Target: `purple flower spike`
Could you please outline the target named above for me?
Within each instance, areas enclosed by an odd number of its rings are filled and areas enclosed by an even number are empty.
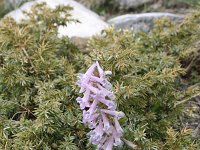
[[[123,134],[123,130],[120,125],[117,118],[116,117],[114,118],[115,126],[116,130],[118,135],[122,135]]]
[[[86,87],[92,92],[95,94],[97,94],[99,92],[99,88],[98,90],[97,88],[92,86],[92,85],[85,83],[84,82],[83,87],[87,88]]]
[[[122,140],[120,138],[120,134],[117,133],[116,128],[113,128],[113,132],[114,142],[114,146],[122,146],[123,144]],[[121,128],[121,127],[120,126],[120,128]]]
[[[90,115],[89,116],[93,114],[96,108],[98,101],[96,100],[94,100],[92,104],[86,114]]]
[[[117,109],[116,108],[115,102],[110,100],[103,99],[99,99],[97,100],[106,105],[107,105],[108,109],[113,110]]]
[[[107,117],[104,113],[101,113],[103,121],[104,128],[103,129],[104,131],[108,131],[109,130],[111,126],[110,127],[110,123]]]
[[[101,112],[114,116],[118,118],[119,119],[123,117],[124,117],[124,113],[122,112],[115,111],[111,110],[101,109]]]
[[[97,85],[98,87],[104,95],[105,96],[109,97],[111,100],[114,100],[115,98],[114,94],[112,94],[114,93],[110,91],[104,87],[100,86],[102,85]]]
[[[108,138],[108,136],[104,136],[101,140],[97,146],[97,149],[100,150],[101,150],[104,144]]]
[[[92,132],[91,137],[92,143],[95,142],[95,143],[99,143],[101,141],[103,134],[104,134],[102,121],[100,120],[98,125]]]
[[[114,140],[113,136],[110,136],[103,146],[102,145],[102,149],[100,150],[112,150],[114,144]]]
[[[90,90],[86,89],[86,91],[83,98],[78,97],[76,100],[80,105],[80,107],[82,110],[86,108],[84,107],[90,107],[90,104],[88,100],[89,100],[90,94]]]
[[[90,96],[102,103],[106,105],[107,105],[108,109],[113,110],[117,109],[116,108],[115,102],[110,100],[108,100],[102,97],[105,97],[100,95],[102,94],[97,94],[99,95],[92,95]]]
[[[90,104],[87,102],[80,102],[80,106],[81,110],[85,109],[86,107],[90,107]]]
[[[121,146],[123,143],[121,139],[123,135],[123,131],[119,123],[118,119],[124,117],[124,113],[116,111],[116,107],[115,96],[112,91],[112,84],[108,81],[107,76],[113,73],[110,71],[103,71],[98,62],[97,62],[89,68],[85,74],[79,74],[79,79],[77,83],[80,88],[80,93],[83,93],[83,97],[77,97],[76,101],[79,103],[80,107],[83,111],[83,123],[87,125],[91,129],[90,134],[90,143],[97,145],[98,150],[112,150],[113,146]]]
[[[101,83],[101,84],[105,82],[104,79],[105,81],[105,79],[94,76],[90,76],[90,77],[93,82],[97,82]]]
[[[100,78],[102,78],[104,74],[104,72],[102,68],[101,68],[97,60],[96,63],[96,64]]]
[[[94,129],[96,127],[98,120],[97,120],[99,116],[99,114],[95,113],[97,114],[93,114],[90,118],[88,122],[88,125],[90,129]]]

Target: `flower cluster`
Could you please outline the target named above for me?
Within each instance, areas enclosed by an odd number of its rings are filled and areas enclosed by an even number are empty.
[[[115,97],[112,91],[112,86],[110,82],[105,78],[109,75],[111,75],[111,71],[103,71],[98,62],[97,62],[91,66],[87,71],[85,74],[81,74],[77,83],[80,88],[80,93],[83,93],[83,98],[79,97],[78,96],[77,101],[80,105],[80,107],[83,111],[83,123],[87,125],[91,130],[89,134],[90,136],[90,142],[98,147],[99,150],[112,150],[113,146],[121,146],[123,143],[121,139],[122,135],[123,135],[123,131],[118,121],[120,118],[124,117],[124,113],[116,111]]]

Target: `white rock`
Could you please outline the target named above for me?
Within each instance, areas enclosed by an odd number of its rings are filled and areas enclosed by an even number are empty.
[[[69,23],[67,27],[65,26],[66,27],[59,26],[58,30],[59,34],[58,36],[60,37],[62,36],[77,37],[83,37],[87,38],[97,34],[100,34],[102,30],[109,26],[108,25],[108,24],[101,20],[99,16],[95,13],[91,11],[79,3],[72,0],[35,0],[37,1],[29,2],[28,2],[21,6],[20,8],[9,13],[8,16],[10,16],[14,18],[17,22],[19,22],[23,19],[27,19],[25,15],[21,12],[24,11],[30,11],[32,6],[37,3],[46,2],[47,4],[50,8],[54,8],[59,5],[69,5],[73,7],[75,9],[71,12],[73,20],[74,19],[78,19],[81,23]]]

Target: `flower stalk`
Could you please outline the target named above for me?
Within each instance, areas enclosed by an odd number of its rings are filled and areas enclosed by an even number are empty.
[[[124,113],[120,111],[116,111],[115,97],[112,91],[112,84],[107,80],[107,76],[113,73],[110,71],[103,71],[98,62],[96,62],[87,70],[85,74],[80,74],[79,79],[77,83],[80,88],[79,93],[83,93],[83,97],[78,97],[77,102],[79,103],[80,107],[83,111],[83,123],[87,125],[91,130],[89,134],[90,136],[90,143],[96,145],[99,150],[112,150],[114,146],[122,146],[123,144],[122,138],[123,134],[123,129],[122,129],[118,120],[124,117]]]

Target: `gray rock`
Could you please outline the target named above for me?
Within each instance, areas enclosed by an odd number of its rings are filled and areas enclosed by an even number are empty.
[[[4,0],[4,2],[6,9],[10,9],[8,10],[18,8],[21,4],[25,2],[29,1],[31,0]]]
[[[115,0],[115,2],[119,5],[121,9],[125,9],[136,8],[145,4],[153,2],[155,0]]]
[[[97,7],[104,3],[105,3],[106,0],[75,0],[79,2],[88,8],[92,8]]]
[[[147,32],[151,30],[154,24],[154,20],[163,17],[168,17],[173,20],[175,21],[179,21],[183,19],[183,16],[181,15],[177,15],[169,13],[145,13],[141,14],[129,14],[116,17],[112,19],[108,20],[108,23],[115,26],[116,29],[128,29],[134,31],[134,32],[143,31]]]
[[[79,23],[68,23],[68,26],[60,26],[58,27],[59,37],[64,36],[74,37],[78,37],[87,38],[97,34],[100,34],[102,30],[109,26],[108,25],[108,24],[101,20],[101,18],[95,13],[85,7],[77,2],[72,0],[36,0],[32,2],[28,2],[21,6],[20,8],[13,11],[8,14],[7,16],[11,16],[12,17],[18,22],[19,22],[23,19],[29,19],[21,12],[24,10],[30,12],[32,5],[36,4],[37,3],[46,2],[47,4],[50,8],[54,8],[59,5],[69,5],[73,7],[74,9],[71,14],[73,19],[77,19],[81,22]]]
[[[87,46],[89,39],[89,38],[75,37],[75,36],[71,38],[71,42],[77,46],[80,51],[84,53],[88,53],[89,51],[87,49],[88,44]]]

